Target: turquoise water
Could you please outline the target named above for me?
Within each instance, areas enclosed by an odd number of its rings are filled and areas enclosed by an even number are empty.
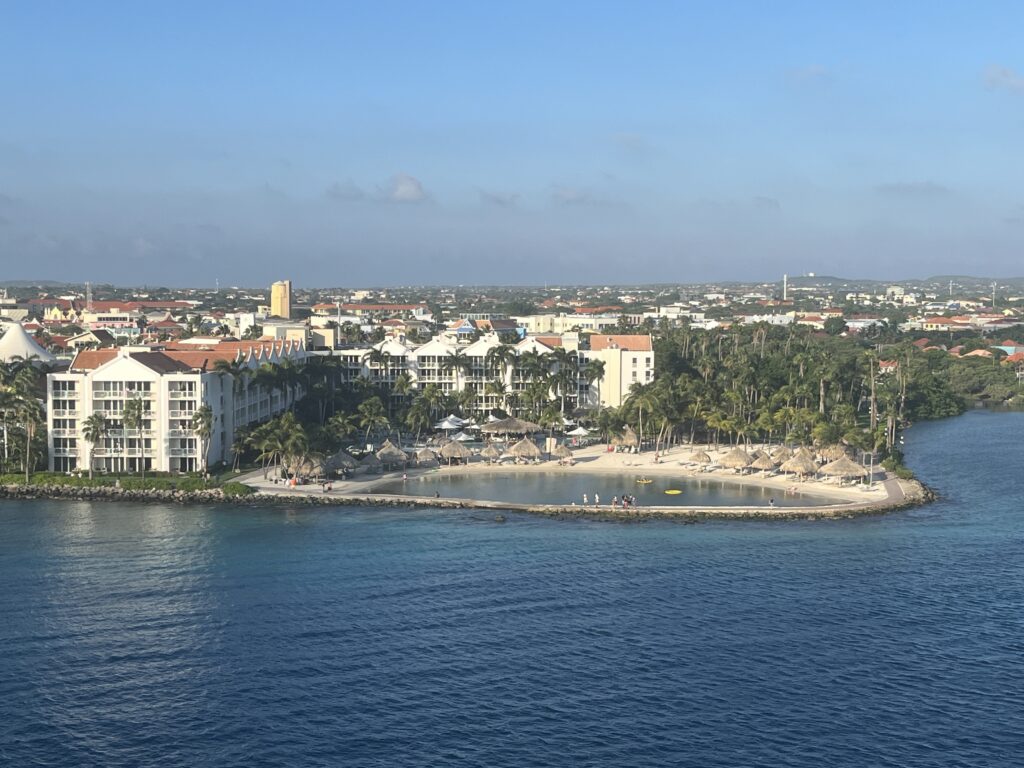
[[[971,413],[961,419],[915,426],[907,435],[908,460],[943,497],[929,506],[878,518],[820,522],[608,523],[509,515],[503,525],[486,512],[340,508],[248,509],[33,502],[0,504],[0,765],[25,766],[506,766],[999,767],[1021,765],[1024,737],[1024,484],[1020,482],[1022,414]]]
[[[789,494],[779,489],[770,489],[730,482],[720,479],[652,476],[648,485],[635,482],[643,473],[588,473],[576,470],[569,472],[519,472],[509,471],[460,473],[455,469],[433,474],[382,483],[373,487],[375,492],[393,494],[432,496],[436,493],[445,498],[479,499],[530,504],[583,504],[583,495],[592,506],[597,495],[606,506],[615,498],[621,499],[624,494],[635,496],[640,506],[769,506],[773,501],[776,506],[811,506],[838,502],[825,496],[802,493]],[[677,495],[664,493],[670,489],[683,491]]]

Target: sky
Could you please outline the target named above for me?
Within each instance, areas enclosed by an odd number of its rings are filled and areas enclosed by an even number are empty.
[[[178,286],[261,285],[286,277],[303,286],[685,282],[774,279],[807,272],[887,280],[956,273],[1013,277],[1024,273],[1024,4],[1017,2],[570,2],[152,2],[0,2],[0,279],[46,279]]]

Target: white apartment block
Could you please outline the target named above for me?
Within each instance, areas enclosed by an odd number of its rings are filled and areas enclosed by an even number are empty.
[[[407,374],[414,392],[432,384],[448,394],[469,390],[476,394],[472,409],[481,414],[498,408],[521,412],[516,400],[529,388],[534,378],[523,356],[545,356],[548,373],[558,373],[557,349],[564,349],[577,359],[579,369],[566,397],[570,407],[620,407],[634,383],[648,384],[654,376],[654,355],[650,335],[590,335],[590,349],[581,349],[578,334],[530,336],[509,347],[509,359],[503,366],[487,355],[503,345],[498,335],[491,332],[470,343],[460,342],[451,335],[440,335],[417,348],[390,338],[370,347],[336,350],[331,353],[340,360],[343,381],[351,382],[361,377],[375,384],[393,385],[400,375]],[[590,359],[601,360],[606,367],[602,380],[590,381],[581,372]],[[452,369],[445,361],[455,355],[466,358],[465,369]],[[495,392],[495,382],[499,382],[506,394]],[[553,386],[550,397],[559,396]]]
[[[253,372],[264,364],[276,365],[285,359],[300,361],[307,355],[302,344],[256,342],[219,343],[205,347],[180,344],[171,349],[132,347],[79,351],[67,372],[47,375],[47,402],[49,465],[51,471],[89,470],[90,445],[83,437],[84,421],[96,411],[106,416],[107,434],[92,448],[93,468],[106,472],[137,472],[143,469],[170,472],[187,472],[203,470],[203,445],[192,429],[193,414],[206,404],[212,410],[213,426],[208,455],[211,464],[230,460],[235,431],[245,425],[266,421],[287,409],[302,393],[299,388],[269,388],[256,383],[252,377],[243,377],[236,383],[233,376],[213,371],[216,360],[236,361]],[[142,399],[145,414],[140,429],[127,430],[123,423],[125,403],[132,398]]]

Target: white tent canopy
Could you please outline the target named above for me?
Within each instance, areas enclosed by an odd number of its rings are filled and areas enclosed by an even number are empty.
[[[460,430],[463,422],[455,417],[450,416],[434,425],[435,429],[448,431],[451,430]]]
[[[566,433],[568,436],[581,437],[585,436],[589,436],[590,432],[585,428],[580,426]]]
[[[471,441],[475,439],[472,435],[470,435],[462,431],[452,436],[452,440],[458,441],[460,442]]]
[[[40,363],[50,363],[55,362],[56,358],[36,342],[19,323],[12,323],[2,327],[6,329],[0,341],[0,361],[9,362],[17,358]]]

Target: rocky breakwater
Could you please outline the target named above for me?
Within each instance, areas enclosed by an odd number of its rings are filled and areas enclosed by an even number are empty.
[[[59,485],[41,485],[8,485],[0,486],[0,498],[15,499],[53,499],[77,501],[120,501],[195,504],[221,503],[236,500],[226,496],[221,489],[189,490],[126,489],[113,487],[82,487]]]

